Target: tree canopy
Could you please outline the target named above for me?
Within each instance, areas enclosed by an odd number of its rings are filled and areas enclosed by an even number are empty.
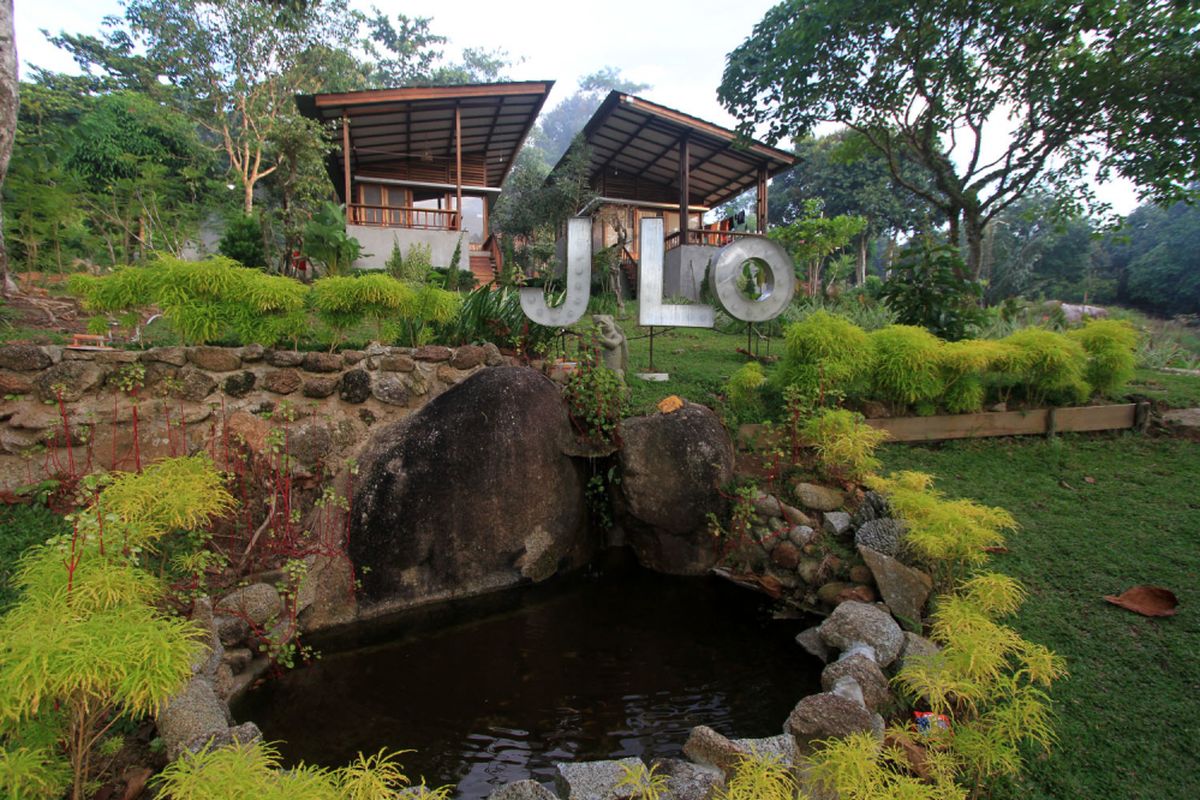
[[[1119,92],[1129,79],[1124,61],[1135,51],[1139,59],[1133,74],[1173,76],[1176,86],[1187,68],[1170,66],[1173,57],[1195,52],[1196,27],[1179,29],[1193,18],[1169,1],[1138,3],[1123,0],[1063,3],[1046,0],[888,0],[872,4],[869,15],[853,0],[786,0],[768,11],[749,39],[730,54],[718,96],[748,132],[765,123],[770,139],[804,135],[820,122],[838,122],[858,132],[885,157],[895,180],[944,214],[952,243],[965,233],[970,270],[979,275],[985,225],[1036,186],[1053,186],[1076,207],[1089,198],[1085,179],[1098,164],[1133,174],[1156,172],[1153,161],[1162,155],[1154,140],[1169,139],[1177,151],[1196,141],[1195,123],[1160,101],[1140,107]],[[901,154],[907,154],[927,178],[919,182],[902,168]],[[1195,157],[1169,171],[1168,182],[1195,165]],[[1101,162],[1096,149],[1106,144],[1115,149]],[[1139,95],[1155,91],[1153,85],[1140,88]]]

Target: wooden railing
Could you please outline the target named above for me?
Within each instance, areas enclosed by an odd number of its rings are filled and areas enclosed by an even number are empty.
[[[453,210],[356,204],[350,204],[349,223],[358,225],[433,230],[460,230],[459,212]]]
[[[753,236],[758,234],[739,231],[725,231],[702,229],[688,229],[686,244],[719,247],[725,246],[739,237]],[[664,240],[665,250],[671,250],[681,245],[681,235],[679,230],[667,235]]]

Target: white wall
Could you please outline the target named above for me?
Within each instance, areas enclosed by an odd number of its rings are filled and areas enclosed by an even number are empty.
[[[469,269],[470,252],[464,233],[456,231],[424,230],[373,226],[347,225],[347,233],[358,240],[363,246],[363,254],[352,266],[361,269],[382,269],[391,254],[394,243],[399,245],[401,252],[407,256],[410,246],[414,244],[430,245],[431,259],[433,267],[449,267],[456,244],[462,236],[462,248],[459,268],[465,271]]]

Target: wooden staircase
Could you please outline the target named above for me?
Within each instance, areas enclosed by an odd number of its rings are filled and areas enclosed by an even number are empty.
[[[477,282],[477,286],[486,286],[494,284],[498,277],[498,268],[489,250],[472,250],[470,254],[469,267]]]

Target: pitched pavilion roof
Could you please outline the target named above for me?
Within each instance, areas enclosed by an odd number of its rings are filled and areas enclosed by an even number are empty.
[[[303,115],[325,123],[349,117],[351,171],[377,169],[405,159],[455,159],[455,108],[461,109],[462,154],[485,157],[486,186],[499,187],[510,170],[517,153],[533,125],[554,81],[527,82],[412,87],[296,96],[296,104]],[[343,153],[340,145],[329,155],[327,166],[340,196],[343,191]]]
[[[690,204],[711,207],[730,200],[756,185],[759,169],[765,168],[770,178],[789,169],[797,162],[794,154],[757,141],[741,138],[736,132],[684,113],[629,94],[612,91],[584,128],[583,137],[591,151],[589,175],[592,187],[602,195],[619,199],[679,202],[679,140],[688,134]],[[550,174],[562,168],[570,154],[569,149]]]

